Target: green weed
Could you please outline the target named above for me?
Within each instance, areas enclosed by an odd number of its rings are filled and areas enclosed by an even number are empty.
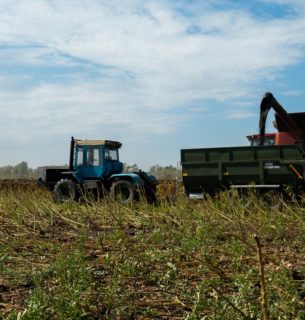
[[[4,190],[0,195],[0,313],[3,319],[217,319],[258,319],[262,317],[260,283],[256,246],[253,235],[257,234],[261,240],[269,305],[270,319],[304,319],[305,275],[304,255],[305,235],[305,211],[300,204],[284,204],[281,210],[270,210],[254,193],[247,198],[247,207],[244,199],[236,192],[225,193],[217,198],[203,201],[190,201],[182,196],[169,200],[161,198],[158,205],[150,205],[144,202],[124,207],[108,198],[95,200],[89,195],[80,203],[55,205],[49,193],[34,188],[30,190]]]

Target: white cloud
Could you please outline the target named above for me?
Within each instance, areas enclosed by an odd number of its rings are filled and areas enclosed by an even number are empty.
[[[228,112],[225,116],[225,118],[230,119],[244,119],[253,117],[257,116],[256,114],[249,112],[241,110],[231,110],[229,114]]]
[[[84,134],[91,132],[93,127],[102,127],[124,135],[138,135],[141,139],[157,134],[165,135],[173,132],[183,123],[190,121],[197,113],[188,114],[188,102],[196,100],[212,99],[240,106],[241,110],[227,114],[228,119],[244,118],[253,116],[250,99],[257,84],[267,81],[273,81],[283,69],[295,64],[304,58],[305,32],[305,20],[301,13],[295,16],[266,20],[254,16],[249,12],[233,10],[222,11],[213,7],[213,1],[204,3],[198,2],[195,7],[184,2],[125,0],[116,1],[86,0],[0,0],[0,66],[7,67],[0,80],[0,110],[7,120],[3,125],[1,139],[6,139],[9,134],[29,139],[41,134],[69,133],[76,126]],[[300,4],[300,1],[289,1],[290,5]],[[192,14],[181,14],[182,8]],[[62,67],[62,72],[58,72],[58,67]],[[272,2],[285,3],[280,0]]]
[[[290,91],[285,91],[284,90],[283,95],[290,96],[298,96],[302,94],[303,92],[304,91],[296,90],[288,90]]]
[[[273,3],[284,6],[297,7],[305,7],[305,5],[304,0],[257,0],[261,2],[271,3],[271,4]]]
[[[290,65],[303,56],[301,48],[305,41],[305,21],[301,19],[280,19],[272,21],[261,21],[244,12],[217,12],[206,6],[193,18],[180,15],[171,6],[161,2],[120,1],[111,6],[97,0],[85,1],[52,1],[52,6],[45,0],[23,0],[18,3],[7,1],[3,2],[6,9],[0,20],[0,40],[3,44],[20,45],[24,44],[42,46],[38,48],[29,48],[29,53],[23,52],[24,61],[31,64],[52,63],[57,59],[49,60],[51,52],[57,57],[63,54],[101,65],[112,66],[121,70],[132,72],[150,89],[169,90],[185,88],[184,93],[192,87],[191,95],[207,96],[207,91],[217,98],[231,91],[232,87],[242,83],[250,84],[283,67]],[[188,35],[185,30],[191,25],[199,25],[203,34]]]
[[[13,92],[14,80],[12,78],[10,93],[3,91],[0,97],[0,110],[6,120],[1,129],[12,138],[18,139],[26,124],[32,123],[29,132],[34,135],[38,132],[46,136],[53,136],[57,134],[67,134],[76,130],[82,134],[88,134],[98,127],[107,127],[108,135],[123,130],[122,136],[127,127],[129,133],[142,134],[165,134],[171,132],[181,117],[166,113],[169,108],[166,101],[159,101],[156,96],[153,101],[144,101],[146,96],[141,91],[127,85],[120,87],[111,81],[106,81],[94,83],[75,82],[73,86],[62,84],[44,84],[22,92]],[[12,128],[10,124],[16,120],[20,120],[20,126]],[[6,134],[0,138],[5,141]],[[23,133],[23,138],[29,137]],[[172,105],[169,97],[168,104]]]
[[[190,110],[190,111],[199,113],[204,112],[208,110],[208,108],[204,107],[192,107]]]

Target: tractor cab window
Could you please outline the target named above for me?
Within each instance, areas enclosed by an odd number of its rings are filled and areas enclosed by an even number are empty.
[[[269,136],[264,138],[264,142],[263,145],[274,145],[275,143],[275,136]],[[250,140],[250,145],[253,146],[258,146],[258,140],[259,138],[257,137],[252,138],[248,139]]]
[[[274,145],[275,143],[275,136],[271,136],[269,137],[265,137],[264,141],[264,145]]]
[[[106,161],[118,161],[119,157],[118,159],[118,149],[113,149],[105,148],[105,157]]]
[[[87,147],[87,165],[90,166],[100,166],[101,164],[100,148],[96,147]]]
[[[82,166],[83,164],[83,148],[81,147],[80,146],[77,150],[77,166]]]

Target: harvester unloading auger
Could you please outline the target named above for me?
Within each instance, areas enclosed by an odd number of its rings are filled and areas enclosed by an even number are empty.
[[[260,120],[259,124],[260,132],[259,141],[258,143],[260,146],[264,144],[265,132],[265,126],[268,114],[270,109],[272,108],[276,111],[276,115],[284,122],[291,132],[295,138],[295,143],[300,143],[305,144],[305,137],[304,132],[286,111],[278,102],[270,92],[266,92],[263,96],[260,107]],[[279,129],[275,120],[274,124],[277,129]]]
[[[305,193],[305,112],[299,113],[287,113],[270,92],[266,92],[263,97],[260,108],[260,133],[247,136],[251,146],[235,147],[188,149],[181,150],[182,177],[186,193],[190,198],[203,198],[207,195],[214,196],[225,190],[236,189],[242,194],[246,194],[248,189],[255,188],[258,194],[265,198],[271,193],[280,196],[276,199],[289,198],[294,195],[301,196]],[[278,132],[265,134],[265,125],[268,112],[272,108],[276,111],[274,125]],[[281,200],[276,200],[275,205],[279,204]]]

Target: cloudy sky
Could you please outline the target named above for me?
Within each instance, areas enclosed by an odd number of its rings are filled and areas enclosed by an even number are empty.
[[[258,131],[259,103],[264,92],[271,91],[280,103],[289,111],[305,111],[305,0],[124,0],[0,0],[0,139],[2,147],[0,166],[27,161],[30,167],[68,163],[70,137],[86,139],[106,139],[122,141],[121,160],[130,164],[136,163],[145,170],[154,164],[167,165],[176,165],[182,148],[247,145],[246,134],[251,134]],[[272,131],[271,123],[272,113],[267,130]]]

